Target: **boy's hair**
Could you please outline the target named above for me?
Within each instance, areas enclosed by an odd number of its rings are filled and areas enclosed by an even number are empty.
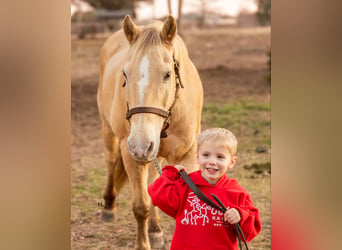
[[[230,131],[226,129],[222,128],[210,128],[200,133],[197,139],[197,149],[199,149],[203,142],[209,140],[214,142],[217,146],[222,147],[228,150],[232,157],[236,156],[237,148],[237,140],[233,133]]]

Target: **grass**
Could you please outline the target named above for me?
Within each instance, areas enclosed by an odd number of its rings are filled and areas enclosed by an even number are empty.
[[[96,200],[102,201],[102,194],[104,190],[106,178],[103,177],[107,175],[105,167],[101,168],[96,166],[91,168],[87,169],[87,171],[79,173],[79,172],[72,171],[72,181],[73,179],[71,190],[71,206],[77,206],[80,210],[80,212],[87,212],[94,211],[95,205],[94,207],[93,201]],[[82,181],[75,181],[80,180]]]
[[[243,152],[251,151],[251,147],[262,146],[269,148],[271,144],[270,135],[270,103],[262,103],[251,99],[242,98],[233,103],[220,104],[214,102],[210,102],[204,105],[202,113],[202,120],[206,121],[203,128],[210,127],[223,127],[229,129],[237,136],[239,143],[239,150]]]

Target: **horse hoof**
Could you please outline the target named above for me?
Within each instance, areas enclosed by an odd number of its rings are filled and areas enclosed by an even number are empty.
[[[149,238],[150,244],[152,249],[164,249],[165,242],[164,241],[163,233],[162,232],[159,232],[155,233],[149,233]]]
[[[102,220],[105,222],[110,222],[114,221],[115,215],[113,211],[109,210],[102,210]]]

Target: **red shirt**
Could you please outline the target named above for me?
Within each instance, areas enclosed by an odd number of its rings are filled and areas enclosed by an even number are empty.
[[[158,206],[161,210],[176,220],[176,226],[171,245],[171,250],[190,249],[230,249],[238,249],[236,234],[232,225],[223,221],[223,213],[208,205],[202,201],[192,192],[184,181],[180,176],[177,169],[172,166],[165,166],[161,175],[153,184],[149,185],[148,190],[154,206]],[[247,241],[251,241],[261,230],[261,226],[258,209],[254,207],[253,203],[247,191],[234,180],[225,175],[220,178],[215,185],[208,183],[201,175],[199,170],[188,175],[206,196],[215,202],[211,195],[214,194],[220,199],[227,208],[236,208],[240,213],[241,218],[240,225]]]

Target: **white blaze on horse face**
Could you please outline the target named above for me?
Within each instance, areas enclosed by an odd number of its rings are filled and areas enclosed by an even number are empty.
[[[145,55],[142,59],[140,64],[140,68],[139,68],[141,79],[137,82],[139,91],[139,101],[140,105],[142,105],[143,99],[145,92],[145,90],[149,82],[149,61],[147,55]]]
[[[132,156],[139,160],[151,160],[157,155],[159,147],[160,141],[160,132],[163,121],[158,115],[142,113],[143,114],[137,114],[131,117],[131,129],[130,134],[128,137],[128,142],[129,150]],[[142,57],[139,67],[140,78],[137,82],[136,88],[138,92],[138,101],[137,106],[149,106],[153,104],[144,103],[144,102],[148,93],[148,87],[150,79],[149,69],[150,65],[149,60],[147,55]]]

